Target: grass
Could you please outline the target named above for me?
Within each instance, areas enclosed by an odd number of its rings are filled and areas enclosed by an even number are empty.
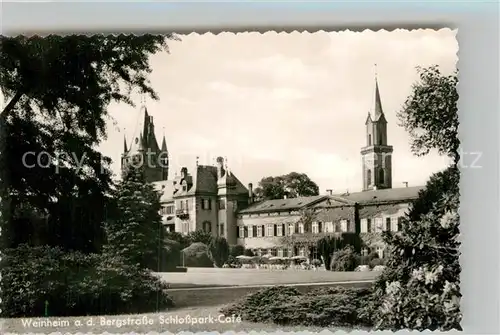
[[[282,330],[287,332],[296,331],[303,331],[320,332],[325,328],[315,327],[294,326],[284,327],[271,324],[244,322],[234,318],[230,319],[228,323],[220,322],[220,310],[222,306],[207,307],[185,308],[157,313],[130,315],[101,316],[85,317],[57,317],[37,319],[31,319],[34,320],[67,321],[69,325],[58,327],[36,327],[23,325],[23,319],[25,322],[30,319],[14,318],[16,319],[0,319],[0,322],[4,320],[3,329],[3,334],[14,333],[50,333],[55,331],[65,333],[94,333],[94,334],[107,332],[114,333],[126,333],[130,332],[141,333],[146,333],[151,331],[160,332],[168,331],[174,333],[182,331],[189,331],[193,332],[206,331],[215,331],[220,332],[233,331],[237,332],[242,331],[248,332],[253,331],[273,331]],[[124,320],[128,318],[138,320],[147,320],[152,324],[127,325],[119,327],[116,325],[116,320]],[[167,320],[184,320],[184,324],[174,323],[166,324]],[[201,320],[206,322],[187,323],[185,322],[190,319]],[[349,331],[350,329],[335,328],[330,331],[342,330]],[[101,324],[101,319],[109,323],[114,322],[115,324]],[[75,322],[81,322],[82,326],[75,325]],[[86,325],[91,321],[94,325]],[[212,316],[212,322],[209,321]]]
[[[160,277],[171,285],[171,288],[223,286],[262,285],[296,284],[307,283],[324,283],[331,282],[373,280],[380,273],[376,272],[343,272],[321,271],[280,270],[233,269],[197,268],[189,268],[188,273],[158,273]]]

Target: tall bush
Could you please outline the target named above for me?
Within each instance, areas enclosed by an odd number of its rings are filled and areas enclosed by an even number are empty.
[[[318,241],[316,246],[319,254],[322,257],[325,264],[325,269],[330,271],[331,266],[332,256],[334,252],[340,248],[341,244],[341,240],[334,236],[325,236]]]
[[[212,234],[208,232],[201,230],[197,230],[188,233],[187,238],[189,242],[189,244],[198,243],[202,243],[206,245],[209,245],[212,239]]]
[[[78,252],[64,252],[62,248],[46,246],[32,247],[24,244],[12,249],[5,249],[2,253],[1,266],[9,271],[3,271],[1,284],[2,294],[2,317],[36,317],[45,315],[45,304],[48,303],[48,316],[104,315],[109,314],[141,313],[156,311],[174,305],[166,293],[167,285],[148,271],[126,263],[118,256],[110,256],[95,254],[85,254]]]
[[[169,272],[175,270],[177,266],[181,265],[181,246],[179,242],[168,239],[164,239],[164,247],[161,254],[161,261],[160,272]]]
[[[229,255],[229,245],[226,239],[222,237],[213,238],[208,247],[209,256],[217,267],[221,267],[225,264],[228,259]]]
[[[118,211],[117,217],[106,222],[107,245],[104,246],[104,252],[113,255],[121,256],[128,264],[138,264],[142,267],[158,271],[161,253],[164,248],[164,238],[165,232],[159,212],[161,207],[160,200],[160,194],[156,191],[151,183],[145,181],[144,168],[131,166],[123,175],[123,179],[117,186],[115,193]]]
[[[239,255],[244,255],[245,251],[245,250],[244,246],[240,245],[231,245],[230,248],[230,255],[234,257],[241,256]]]
[[[459,170],[455,165],[445,171],[437,174],[430,179],[425,189],[410,210],[407,218],[403,221],[402,230],[399,234],[386,233],[385,238],[391,252],[386,267],[375,287],[375,294],[377,303],[375,314],[378,328],[394,330],[408,328],[419,330],[442,330],[461,329],[460,324],[461,316],[459,304],[461,295],[459,277],[461,268],[459,262],[459,217],[458,213],[459,201]],[[428,199],[435,199],[433,204]],[[444,179],[450,183],[443,183]]]
[[[349,245],[338,251],[333,254],[330,267],[332,271],[354,271],[357,266],[357,256],[353,247]]]
[[[208,254],[208,249],[207,245],[197,242],[199,243],[194,243],[189,246],[181,251],[182,262],[183,266],[190,267],[213,267],[213,262],[210,258]]]

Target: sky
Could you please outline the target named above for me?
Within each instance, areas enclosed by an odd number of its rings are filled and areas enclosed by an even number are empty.
[[[404,129],[398,125],[396,115],[411,92],[411,85],[418,80],[417,66],[439,65],[444,73],[450,73],[456,68],[458,45],[455,31],[444,29],[438,30],[388,31],[292,33],[248,33],[194,34],[179,36],[181,41],[169,41],[170,53],[164,52],[152,56],[151,84],[160,97],[159,101],[146,100],[147,111],[153,117],[158,141],[165,135],[170,156],[170,179],[184,167],[193,168],[199,156],[199,164],[212,165],[217,156],[226,157],[229,169],[246,185],[251,182],[256,186],[262,177],[281,175],[294,171],[307,174],[318,185],[322,194],[329,188],[338,193],[359,191],[362,187],[362,172],[360,149],[366,144],[365,123],[367,115],[374,107],[375,74],[377,76],[384,113],[388,122],[388,144],[393,146],[393,187],[424,185],[431,174],[446,167],[448,159],[432,153],[424,157],[414,157],[410,150],[410,138]],[[100,145],[100,150],[114,161],[111,169],[119,175],[124,135],[129,143],[139,134],[143,117],[140,96],[134,96],[135,108],[122,104],[112,104],[108,110],[115,122],[109,122],[108,139]]]

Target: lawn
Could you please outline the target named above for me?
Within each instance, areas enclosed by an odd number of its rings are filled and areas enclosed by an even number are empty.
[[[343,272],[321,271],[299,270],[272,270],[207,268],[189,268],[187,273],[182,273],[177,272],[171,273],[157,273],[163,280],[171,284],[172,288],[194,287],[197,286],[203,287],[218,286],[240,286],[263,285],[297,284],[310,283],[323,283],[353,281],[361,281],[374,280],[380,272]]]
[[[112,333],[127,333],[131,332],[140,333],[169,331],[174,333],[182,331],[200,332],[201,331],[215,331],[219,332],[234,331],[274,331],[279,329],[287,332],[296,331],[303,331],[320,332],[325,328],[317,327],[302,327],[304,326],[283,327],[269,324],[244,322],[233,318],[225,322],[219,319],[221,306],[215,306],[207,308],[186,308],[158,313],[131,315],[124,315],[97,317],[69,317],[61,318],[57,317],[31,320],[43,320],[62,321],[70,324],[63,324],[59,327],[36,327],[23,325],[23,321],[30,320],[21,318],[0,320],[0,323],[4,321],[2,333],[6,334],[13,333],[49,333],[57,331],[64,333],[93,333],[95,334],[107,332]],[[126,320],[127,318],[135,320],[146,320],[149,324],[117,326],[117,320]],[[94,324],[91,327],[85,324],[91,320]],[[76,326],[74,322],[81,322],[83,326]],[[110,323],[107,325],[101,324],[101,320]],[[332,333],[341,328],[331,329]],[[187,320],[197,320],[196,324]],[[346,331],[350,331],[350,329],[342,329]],[[171,320],[170,324],[166,323]],[[180,324],[183,320],[184,324]]]

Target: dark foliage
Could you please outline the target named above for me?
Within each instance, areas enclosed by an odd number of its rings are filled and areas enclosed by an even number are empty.
[[[181,251],[181,255],[183,264],[181,265],[188,267],[213,267],[213,262],[210,258],[208,252],[208,247],[204,243],[196,242]]]
[[[420,330],[443,330],[460,329],[461,316],[459,304],[461,295],[460,290],[459,237],[459,217],[457,212],[459,205],[459,170],[454,166],[430,179],[425,190],[415,202],[417,206],[412,207],[402,226],[401,232],[397,234],[385,234],[384,238],[391,251],[385,269],[375,285],[375,308],[378,328],[394,330],[408,328]],[[435,203],[428,203],[427,198],[436,199]],[[444,188],[439,192],[440,185]],[[412,218],[418,218],[415,222]],[[424,204],[428,204],[427,209]]]
[[[311,180],[306,174],[294,172],[292,172],[286,175],[274,177],[268,177],[262,178],[254,192],[257,199],[262,200],[279,199],[283,199],[285,195],[289,198],[303,197],[310,196],[319,195],[319,188],[316,183]]]
[[[275,286],[249,295],[243,299],[221,310],[224,315],[238,315],[244,320],[252,322],[267,322],[285,326],[293,325],[327,327],[334,326],[370,326],[371,321],[364,308],[365,302],[371,298],[371,289],[348,288],[338,287],[315,290],[305,294],[294,288]]]
[[[229,255],[229,245],[226,239],[222,237],[213,237],[208,247],[208,253],[210,257],[214,263],[216,267],[221,267],[225,264],[228,259]]]
[[[319,255],[322,256],[324,263],[325,261],[325,266],[326,270],[330,270],[331,266],[332,256],[335,251],[338,250],[341,245],[341,241],[340,238],[333,236],[326,236],[317,241],[316,245]]]
[[[240,245],[230,245],[230,255],[234,257],[241,256],[239,255],[244,255],[245,251],[245,250],[244,246]]]
[[[138,264],[142,267],[155,271],[159,271],[161,254],[164,250],[164,238],[165,232],[159,212],[161,207],[160,200],[160,194],[151,183],[146,182],[143,168],[137,167],[130,167],[124,175],[122,180],[118,185],[114,193],[120,215],[117,219],[106,221],[107,244],[104,251],[112,255],[119,255],[130,264]]]
[[[166,232],[164,237],[170,240],[178,242],[181,248],[181,250],[189,246],[191,242],[190,241],[188,237],[178,232]]]
[[[349,245],[340,250],[335,252],[332,257],[330,269],[333,271],[354,271],[358,264],[358,259],[353,247]]]
[[[163,250],[161,256],[161,261],[160,272],[171,272],[176,271],[176,268],[181,265],[181,246],[179,242],[172,240],[168,239],[164,239],[164,243]]]
[[[245,249],[244,251],[244,255],[246,256],[253,257],[255,256],[254,252],[250,249]]]
[[[2,266],[10,269],[3,273],[1,284],[2,292],[2,317],[27,317],[44,316],[45,308],[45,302],[48,302],[48,312],[50,316],[98,315],[149,312],[164,309],[173,305],[172,301],[166,293],[167,285],[149,273],[135,266],[126,265],[119,257],[94,254],[84,254],[79,252],[65,253],[61,248],[45,246],[33,247],[26,245],[21,245],[16,248],[4,250],[2,257]]]
[[[79,250],[85,253],[99,252],[103,242],[103,230],[101,224],[105,221],[109,207],[107,195],[110,189],[109,158],[101,156],[94,148],[106,135],[107,107],[112,102],[122,102],[133,105],[130,99],[131,92],[145,93],[154,99],[158,98],[147,79],[150,72],[149,55],[166,48],[166,41],[175,36],[167,35],[124,35],[114,36],[94,35],[90,36],[78,35],[37,37],[0,37],[0,86],[7,103],[0,115],[0,187],[2,203],[2,241],[4,247],[14,247],[21,243],[60,246],[67,250]],[[36,164],[36,158],[42,153],[41,164]]]
[[[459,148],[460,142],[458,136],[458,128],[459,124],[458,113],[458,93],[457,89],[458,79],[456,72],[450,75],[443,75],[438,66],[433,66],[428,68],[417,68],[421,79],[412,87],[412,93],[408,98],[398,116],[400,123],[408,132],[412,139],[411,148],[415,155],[420,156],[429,153],[431,149],[437,149],[440,154],[445,154],[454,159],[454,163],[458,163],[459,157]]]
[[[242,266],[242,264],[240,260],[231,255],[230,255],[227,260],[226,263],[229,267],[234,268],[238,268]]]
[[[212,234],[208,232],[201,230],[197,230],[189,233],[188,234],[187,238],[189,242],[189,244],[198,243],[202,243],[208,246],[212,240]]]

